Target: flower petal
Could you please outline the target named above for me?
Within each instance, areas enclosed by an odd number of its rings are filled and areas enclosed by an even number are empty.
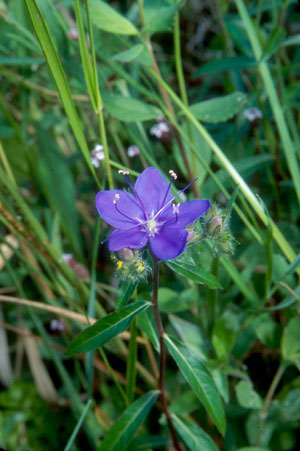
[[[160,172],[160,171],[153,167],[149,167],[144,170],[137,179],[135,185],[135,189],[138,195],[142,201],[146,212],[150,216],[152,212],[156,213],[162,206],[163,201],[166,203],[172,199],[172,194],[170,189],[169,191],[169,185]]]
[[[180,204],[178,212],[177,222],[176,220],[176,216],[173,210],[173,206],[171,206],[164,211],[158,218],[159,222],[163,221],[167,221],[166,227],[177,227],[185,227],[191,224],[200,218],[208,210],[210,206],[210,202],[207,200],[192,200]]]
[[[137,218],[144,220],[144,213],[133,196],[131,194],[121,190],[108,190],[98,192],[96,199],[96,207],[101,217],[109,224],[117,228],[123,229],[127,229],[138,223]],[[120,196],[115,205],[113,201],[116,195]]]
[[[126,230],[121,230],[115,229],[110,235],[108,239],[109,249],[111,251],[118,251],[126,247],[134,249],[144,247],[147,243],[147,236],[146,232],[141,231],[138,227],[134,227]]]
[[[166,260],[173,259],[179,256],[184,250],[186,246],[187,239],[188,233],[185,229],[181,228],[174,228],[164,227],[153,237],[149,238],[151,250],[156,257],[161,260]]]

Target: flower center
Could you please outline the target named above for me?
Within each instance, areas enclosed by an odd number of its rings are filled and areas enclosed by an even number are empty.
[[[147,226],[149,230],[153,229],[155,228],[157,224],[156,221],[152,220],[151,220],[147,222]]]
[[[154,237],[157,232],[158,234],[158,230],[157,223],[155,220],[152,219],[147,222],[148,234],[149,237]]]

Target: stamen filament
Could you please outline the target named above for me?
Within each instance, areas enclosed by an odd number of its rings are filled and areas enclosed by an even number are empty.
[[[115,202],[113,202],[116,210],[117,210],[117,212],[129,220],[129,222],[134,223],[135,223],[132,219],[132,218],[128,216],[124,213],[119,210],[117,206],[117,203]]]
[[[175,199],[179,196],[193,184],[198,178],[198,177],[191,182],[183,189],[178,193],[159,210],[152,219],[155,220],[170,204],[174,202]]]
[[[130,174],[129,173],[129,171],[121,170],[119,170],[118,173],[122,174],[123,177],[126,182],[129,186],[133,192],[136,198],[139,202],[144,214],[145,218],[146,220],[147,218],[147,214],[146,216],[145,208],[142,201],[137,193],[135,189],[128,179],[127,179],[126,175]]]

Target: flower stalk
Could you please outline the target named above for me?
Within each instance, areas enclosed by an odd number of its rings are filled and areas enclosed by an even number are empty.
[[[159,273],[159,262],[157,258],[152,254],[153,264],[153,295],[152,299],[154,308],[154,312],[155,320],[159,335],[160,347],[160,360],[159,383],[159,388],[161,395],[161,401],[163,410],[166,416],[168,425],[172,438],[174,446],[176,450],[181,451],[181,447],[179,443],[175,429],[168,408],[166,400],[165,389],[164,384],[165,364],[166,354],[164,340],[164,332],[159,310],[158,303],[158,295]]]

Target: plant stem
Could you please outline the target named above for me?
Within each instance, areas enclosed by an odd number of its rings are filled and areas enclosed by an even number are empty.
[[[181,451],[181,449],[177,436],[167,405],[165,394],[164,380],[165,366],[165,350],[164,337],[164,332],[159,310],[158,303],[158,294],[159,272],[159,263],[157,259],[152,255],[153,263],[153,298],[152,298],[154,309],[155,320],[159,335],[160,343],[160,363],[159,384],[159,388],[161,393],[161,397],[162,407],[167,419],[168,426],[170,430],[175,448],[179,451]]]

